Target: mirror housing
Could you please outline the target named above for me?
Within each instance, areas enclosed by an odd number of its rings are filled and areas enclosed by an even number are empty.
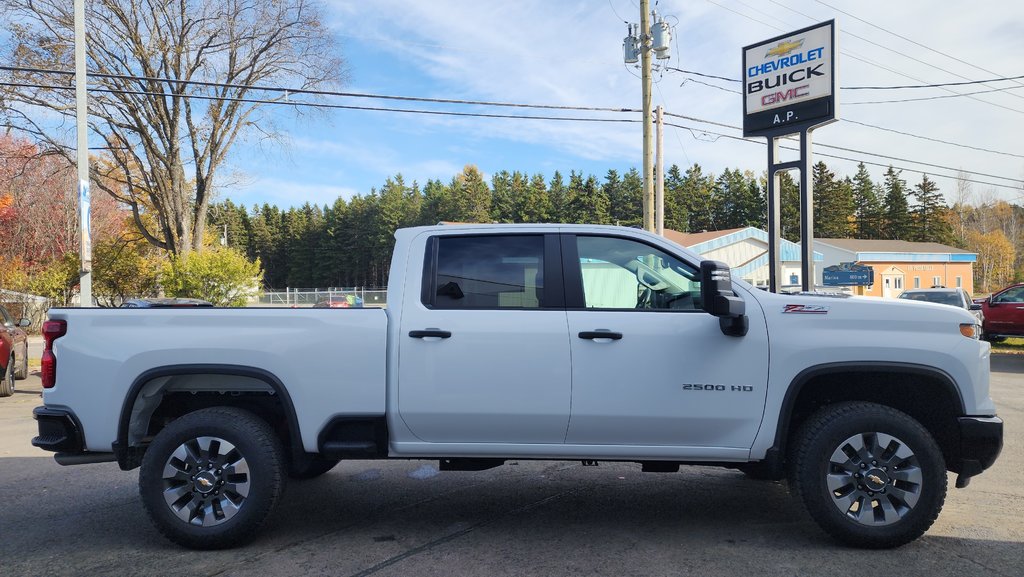
[[[720,326],[724,334],[731,336],[742,336],[747,333],[748,321],[745,315],[745,302],[733,290],[731,275],[731,271],[728,265],[720,261],[706,260],[701,262],[701,294],[703,311],[720,318]]]
[[[971,303],[969,310],[973,311],[982,310],[983,308],[984,307],[980,304],[976,303]]]

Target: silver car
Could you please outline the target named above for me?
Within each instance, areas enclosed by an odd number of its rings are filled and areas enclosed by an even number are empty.
[[[978,324],[982,326],[983,320],[982,305],[973,302],[970,296],[961,288],[949,288],[936,287],[925,289],[910,289],[903,292],[898,298],[936,303],[959,307],[969,311],[978,319]]]

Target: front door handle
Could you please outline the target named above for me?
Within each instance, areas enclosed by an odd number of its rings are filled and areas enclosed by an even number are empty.
[[[413,330],[409,332],[409,336],[413,338],[419,338],[436,337],[444,339],[452,337],[452,333],[448,331],[436,329],[428,329],[424,330]]]
[[[596,339],[602,339],[619,340],[623,337],[622,333],[605,330],[597,330],[595,331],[583,331],[578,334],[578,338],[591,340]]]

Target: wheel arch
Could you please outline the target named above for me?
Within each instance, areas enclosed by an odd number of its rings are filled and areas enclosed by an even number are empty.
[[[956,417],[965,414],[963,398],[952,377],[947,373],[935,367],[910,363],[888,362],[841,362],[817,365],[803,370],[792,380],[783,400],[773,446],[769,451],[770,458],[780,461],[785,460],[792,438],[809,416],[822,406],[842,401],[861,401],[874,402],[897,409],[916,419],[930,432],[942,449],[947,464],[958,462],[959,447]]]
[[[231,394],[227,401],[215,403],[222,406],[243,406],[236,395],[263,395],[265,404],[277,404],[286,428],[283,440],[287,452],[303,451],[300,428],[292,400],[284,383],[274,374],[266,370],[250,366],[223,364],[179,364],[152,368],[137,376],[128,390],[121,408],[116,439],[112,447],[122,469],[126,470],[138,467],[146,448],[140,437],[139,428],[148,431],[151,425],[151,420],[163,404],[164,398],[170,395]],[[190,387],[188,381],[212,377],[218,384],[208,387]]]

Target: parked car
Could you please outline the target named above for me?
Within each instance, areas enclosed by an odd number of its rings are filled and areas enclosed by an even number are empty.
[[[978,324],[983,325],[984,320],[983,307],[973,301],[964,289],[960,288],[933,287],[926,289],[909,289],[903,292],[898,298],[902,299],[929,302],[954,306],[968,310],[978,319]]]
[[[15,380],[27,379],[28,371],[28,350],[27,335],[23,329],[32,323],[28,318],[22,318],[16,323],[6,308],[0,305],[0,377],[0,397],[12,396],[15,389]]]
[[[1024,282],[1003,289],[982,300],[980,304],[984,315],[983,332],[987,340],[1000,340],[1008,336],[1024,337]]]
[[[121,305],[121,308],[181,308],[204,307],[213,307],[214,305],[207,301],[199,299],[183,298],[141,298],[125,300]]]
[[[333,295],[321,300],[314,305],[314,308],[363,308],[363,298],[350,294],[338,295]]]

